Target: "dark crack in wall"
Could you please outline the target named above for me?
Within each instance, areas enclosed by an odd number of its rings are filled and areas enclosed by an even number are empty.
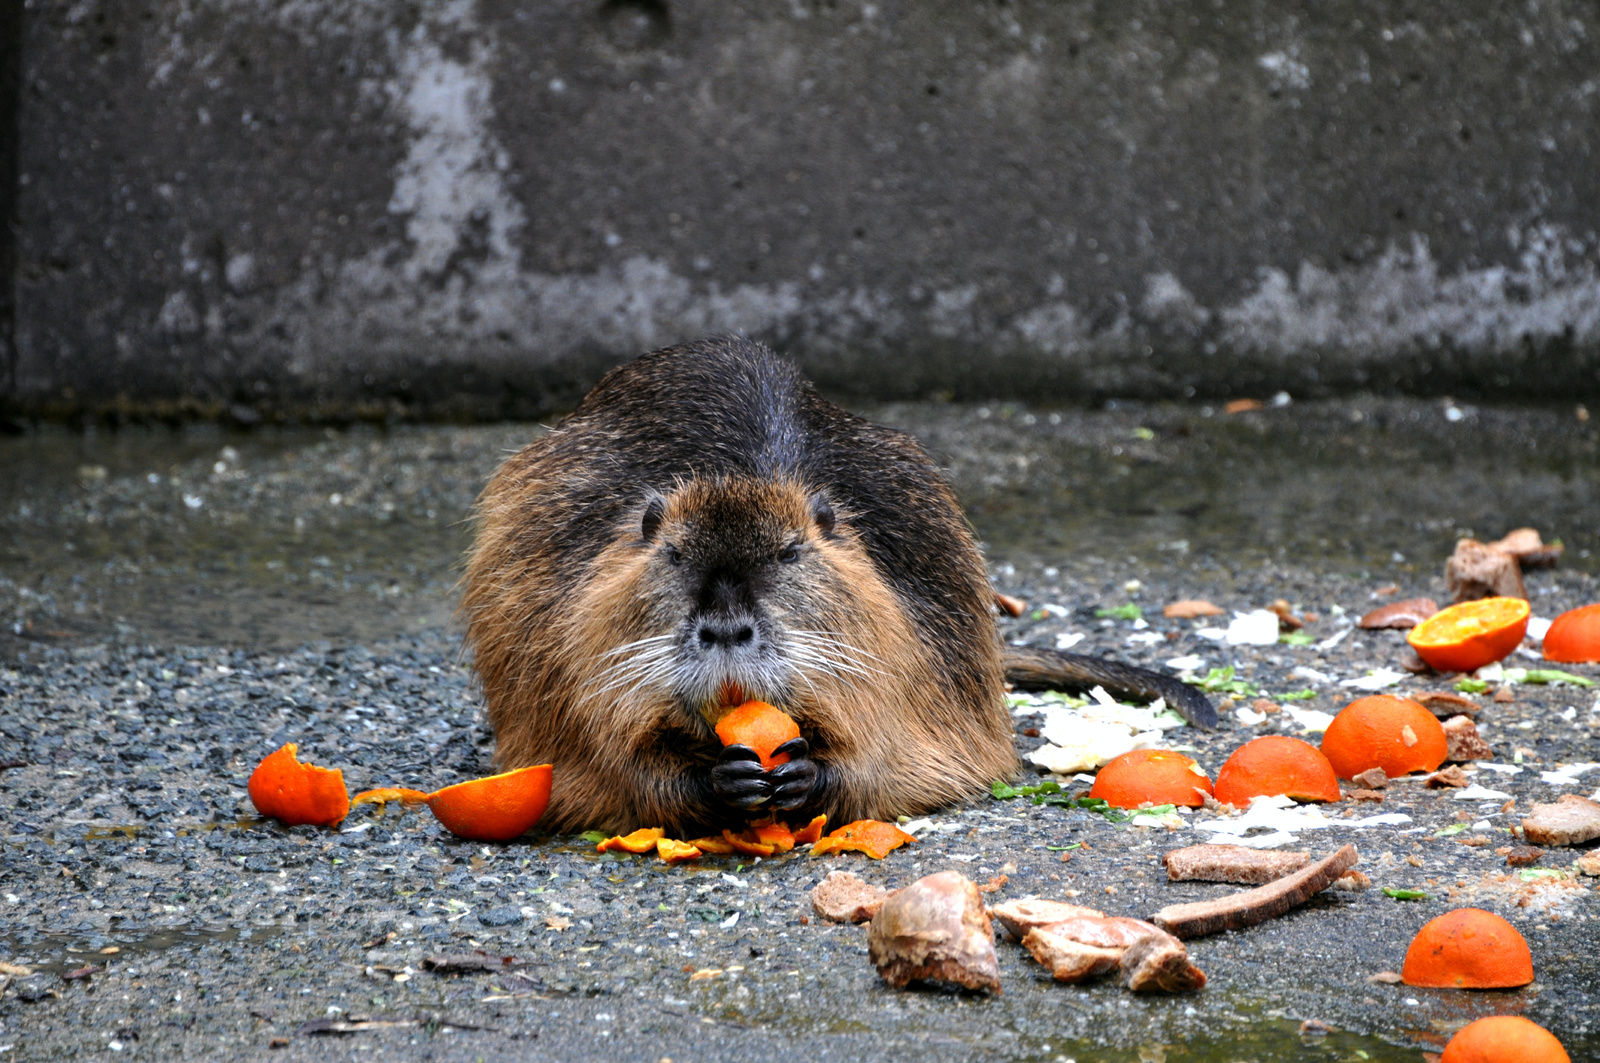
[[[17,242],[17,361],[9,401],[31,411],[111,407],[260,412],[333,410],[481,416],[526,415],[567,405],[606,367],[643,350],[709,333],[739,330],[774,342],[831,389],[866,395],[1074,399],[1371,390],[1559,400],[1600,392],[1600,12],[1575,0],[1536,3],[1073,2],[609,0],[255,4],[33,0],[26,9]]]

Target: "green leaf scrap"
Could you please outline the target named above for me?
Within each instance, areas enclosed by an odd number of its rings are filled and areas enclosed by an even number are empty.
[[[1274,695],[1274,700],[1281,701],[1297,701],[1308,700],[1318,697],[1317,691],[1310,689],[1301,689],[1303,690]]]
[[[603,832],[595,830],[585,832],[579,836],[583,840],[595,844],[599,844],[607,839],[608,835]]]
[[[1404,901],[1411,901],[1426,900],[1429,896],[1425,891],[1412,889],[1399,889],[1386,887],[1381,890],[1383,894],[1394,899]]]
[[[1479,694],[1487,692],[1490,685],[1487,681],[1473,678],[1462,678],[1455,683],[1454,688],[1457,692]]]
[[[1303,631],[1294,631],[1281,634],[1278,639],[1279,643],[1294,646],[1303,646],[1310,645],[1315,641],[1311,635]]]
[[[1212,668],[1204,678],[1191,678],[1184,680],[1199,686],[1201,690],[1210,693],[1221,693],[1238,696],[1256,696],[1259,692],[1255,685],[1247,681],[1234,678],[1235,668],[1231,665],[1223,668]]]
[[[1556,669],[1507,669],[1504,674],[1510,682],[1538,684],[1565,683],[1586,688],[1596,686],[1593,680]]]
[[[1433,835],[1433,837],[1440,838],[1452,836],[1461,833],[1467,829],[1467,823],[1456,823],[1445,827]]]
[[[1094,615],[1099,618],[1105,618],[1127,620],[1137,620],[1142,619],[1142,608],[1136,604],[1130,603],[1112,608],[1097,608]]]

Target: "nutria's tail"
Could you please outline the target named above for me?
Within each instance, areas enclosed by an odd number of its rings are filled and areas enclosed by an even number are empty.
[[[1217,723],[1216,711],[1209,701],[1196,687],[1166,675],[1103,658],[1061,652],[1035,647],[1007,646],[1003,658],[1006,678],[1016,689],[1029,690],[1049,689],[1086,690],[1100,684],[1110,693],[1149,701],[1160,697],[1192,724],[1203,729],[1214,729]]]

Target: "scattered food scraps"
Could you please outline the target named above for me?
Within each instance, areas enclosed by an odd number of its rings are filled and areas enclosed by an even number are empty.
[[[909,842],[916,842],[915,837],[901,830],[895,825],[874,820],[858,820],[833,831],[813,844],[811,850],[811,856],[819,856],[838,851],[859,851],[874,859],[882,859],[891,851]]]
[[[1442,724],[1447,743],[1446,760],[1453,762],[1465,762],[1490,759],[1494,756],[1492,749],[1482,737],[1475,723],[1464,714],[1445,719]]]
[[[1558,541],[1547,544],[1543,542],[1539,532],[1532,528],[1518,528],[1498,540],[1485,544],[1489,549],[1513,555],[1523,569],[1554,566],[1564,551],[1564,545]]]
[[[1193,619],[1211,616],[1223,615],[1224,610],[1209,601],[1202,599],[1187,599],[1168,604],[1163,610],[1163,616],[1172,619]]]
[[[869,884],[853,873],[835,870],[811,890],[810,897],[813,909],[819,917],[832,922],[859,923],[868,921],[877,914],[888,894],[882,887]]]
[[[1003,612],[1012,617],[1020,617],[1026,612],[1028,603],[1021,599],[995,591],[994,597],[997,607]]]
[[[482,950],[466,953],[455,953],[438,956],[425,957],[421,964],[423,969],[439,974],[467,974],[508,971],[524,965],[525,961],[514,955],[492,955]]]
[[[1236,613],[1226,630],[1224,638],[1229,645],[1274,645],[1279,641],[1280,627],[1280,617],[1270,610],[1260,609],[1245,613]]]
[[[1445,567],[1445,580],[1453,601],[1459,603],[1492,596],[1526,598],[1526,591],[1516,557],[1469,538],[1459,540]]]
[[[1534,804],[1522,822],[1524,835],[1529,842],[1540,845],[1569,846],[1583,844],[1600,836],[1600,802],[1575,794],[1565,794],[1555,802]]]
[[[1471,698],[1455,693],[1440,691],[1425,691],[1412,696],[1412,699],[1442,718],[1446,718],[1457,715],[1463,715],[1470,718],[1475,717],[1481,710],[1479,704]]]
[[[1429,774],[1425,780],[1425,786],[1430,789],[1455,788],[1463,788],[1470,785],[1470,779],[1459,765],[1451,765]]]
[[[1354,845],[1345,845],[1321,861],[1265,885],[1220,899],[1164,907],[1152,917],[1152,922],[1181,939],[1203,936],[1226,930],[1247,927],[1287,912],[1329,886],[1359,861],[1359,855]]]
[[[957,872],[946,871],[927,876],[887,897],[868,927],[868,953],[883,980],[897,989],[918,981],[998,994],[1001,990],[991,922],[975,885]]]
[[[350,798],[351,807],[367,804],[375,804],[400,803],[408,807],[426,804],[430,795],[426,792],[405,788],[380,788],[363,791]]]
[[[1405,629],[1414,627],[1439,611],[1437,603],[1432,598],[1415,598],[1393,602],[1368,612],[1357,621],[1357,626],[1364,629]]]
[[[1170,881],[1197,880],[1256,885],[1267,883],[1299,870],[1310,863],[1310,854],[1306,852],[1269,852],[1232,844],[1202,844],[1169,851],[1160,858]]]

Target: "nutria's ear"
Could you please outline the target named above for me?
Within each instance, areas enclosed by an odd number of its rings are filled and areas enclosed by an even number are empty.
[[[662,495],[652,492],[648,497],[640,522],[641,539],[646,542],[653,540],[659,529],[664,516],[665,499]]]
[[[831,537],[835,529],[836,521],[835,511],[826,496],[819,492],[812,495],[810,499],[811,516],[818,529],[819,533],[825,537]]]

